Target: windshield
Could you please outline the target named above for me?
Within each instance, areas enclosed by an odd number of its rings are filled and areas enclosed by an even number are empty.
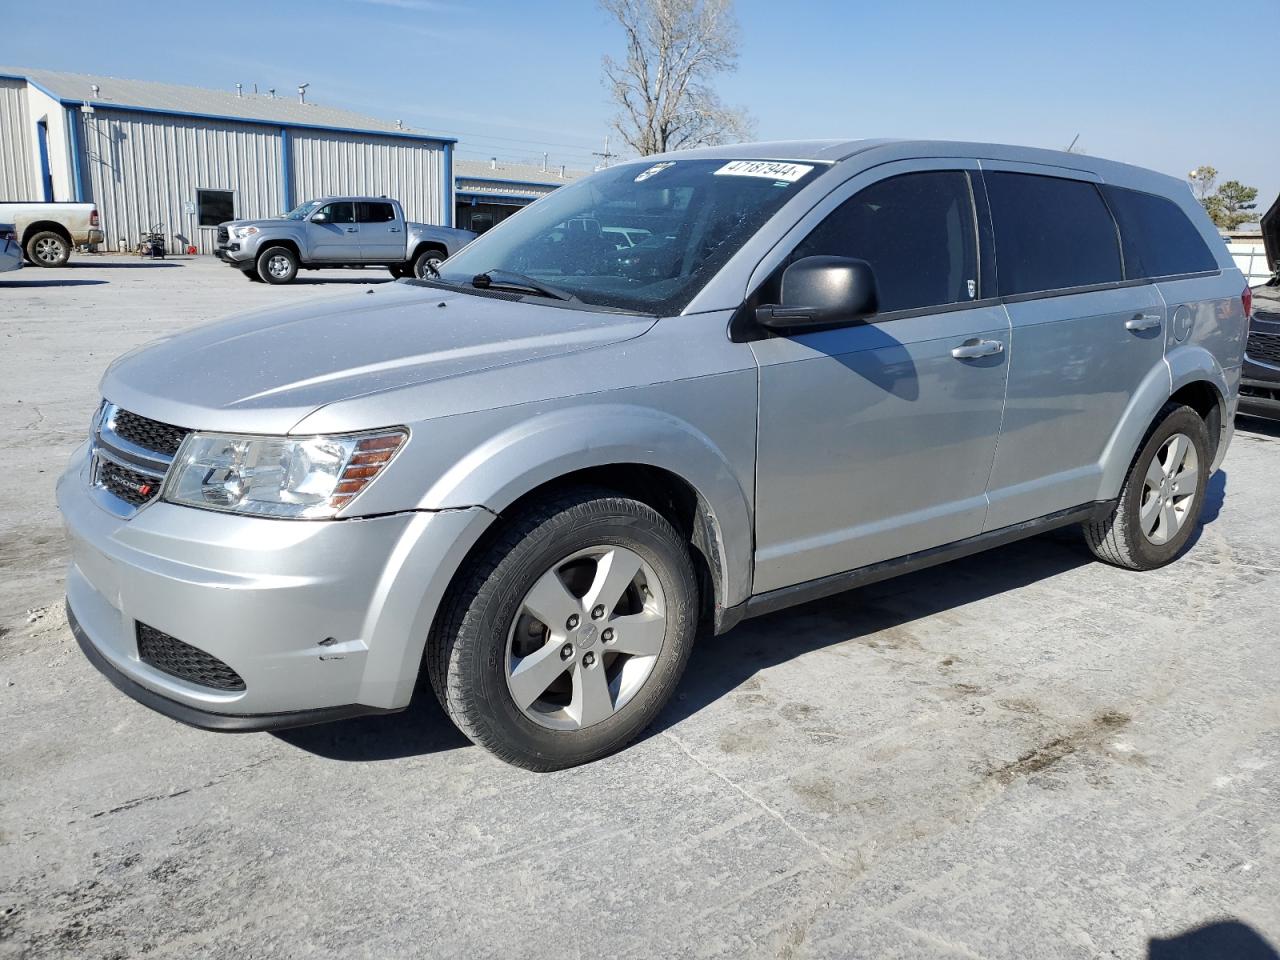
[[[478,275],[496,271],[519,274],[572,295],[584,303],[658,315],[678,313],[740,247],[797,191],[816,175],[817,165],[785,162],[690,159],[618,166],[561,188],[480,237],[441,266],[441,280],[466,286]]]
[[[291,220],[303,220],[320,206],[323,201],[319,200],[314,200],[303,203],[284,215],[284,219]]]

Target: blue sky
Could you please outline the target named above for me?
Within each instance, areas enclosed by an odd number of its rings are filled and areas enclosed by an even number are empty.
[[[1078,134],[1084,151],[1181,175],[1203,162],[1258,188],[1263,209],[1280,192],[1280,126],[1274,119],[1275,90],[1267,87],[1267,51],[1280,33],[1280,0],[1260,0],[1231,7],[1230,18],[1202,2],[943,2],[908,0],[879,3],[738,0],[742,57],[739,71],[719,82],[722,97],[753,112],[761,139],[837,136],[907,136],[989,140],[1061,148]],[[591,0],[532,3],[510,0],[300,0],[143,3],[61,0],[54,15],[40,5],[14,4],[7,12],[0,62],[233,89],[237,80],[292,95],[298,81],[311,82],[310,98],[460,138],[463,157],[529,160],[549,151],[553,162],[589,167],[613,115],[600,74],[600,56],[619,47],[619,32]]]

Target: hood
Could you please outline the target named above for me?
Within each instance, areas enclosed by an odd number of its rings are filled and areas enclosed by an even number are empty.
[[[278,227],[284,224],[293,223],[296,221],[289,221],[282,217],[246,220],[236,220],[224,222],[218,226],[229,229],[235,228],[241,228],[249,226],[256,226],[260,228]]]
[[[399,282],[381,285],[360,294],[250,314],[210,324],[141,347],[114,361],[103,378],[102,393],[109,401],[146,417],[189,428],[251,433],[285,433],[315,409],[338,401],[623,341],[640,335],[655,322],[649,319],[480,296]]]

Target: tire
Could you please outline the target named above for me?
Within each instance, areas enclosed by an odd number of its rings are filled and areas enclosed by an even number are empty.
[[[272,246],[263,251],[256,260],[257,277],[269,284],[278,285],[290,283],[296,276],[298,269],[298,257],[291,249],[281,246]]]
[[[1206,423],[1194,409],[1171,401],[1161,410],[1134,458],[1114,509],[1106,518],[1084,524],[1085,539],[1097,559],[1130,570],[1151,570],[1168,564],[1178,556],[1198,528],[1208,482],[1212,453]],[[1186,441],[1195,464],[1182,451],[1180,438]],[[1196,485],[1188,496],[1187,483],[1193,479]]]
[[[411,277],[414,276],[410,268],[403,265],[398,264],[396,265],[390,265],[388,269],[392,277],[396,279]]]
[[[246,269],[241,271],[246,278],[250,281],[259,283],[264,282],[258,272],[257,272],[256,264],[254,268]]]
[[[448,254],[444,251],[435,248],[431,248],[421,252],[414,260],[411,276],[420,279],[430,279],[434,274],[428,266],[429,264],[438,269],[439,265],[447,258]]]
[[[579,488],[533,504],[515,515],[459,576],[444,603],[428,642],[426,665],[434,692],[455,724],[471,740],[508,763],[536,771],[551,771],[590,762],[624,748],[652,722],[673,692],[685,668],[697,628],[697,584],[687,545],[664,517],[646,505],[599,488]],[[602,585],[599,605],[586,598],[595,582]],[[600,614],[614,591],[621,589],[619,604]],[[520,677],[526,703],[517,702],[514,677]],[[551,625],[531,616],[531,606],[541,610]],[[636,574],[628,581],[625,574],[638,563]],[[608,568],[618,576],[601,575]]]
[[[26,249],[27,259],[34,265],[42,267],[60,267],[66,265],[71,252],[71,244],[63,237],[54,231],[41,231],[28,238]]]

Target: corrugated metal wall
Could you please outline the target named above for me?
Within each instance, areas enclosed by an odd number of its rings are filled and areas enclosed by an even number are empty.
[[[24,80],[0,79],[0,201],[32,200],[39,198],[38,172],[34,169],[36,162]]]
[[[198,227],[196,214],[187,212],[183,203],[195,204],[199,188],[233,191],[236,219],[261,218],[281,213],[284,206],[280,130],[270,126],[99,109],[93,115],[75,114],[81,123],[81,166],[89,198],[98,204],[108,249],[117,250],[122,237],[131,250],[138,241],[141,227],[162,221],[172,249],[194,243],[201,253],[212,253],[216,242],[216,229]]]
[[[376,135],[327,133],[313,130],[291,130],[292,191],[295,203],[328,195],[360,195],[385,196],[400,200],[410,220],[434,224],[444,224],[448,200],[443,193],[444,146],[437,144]]]

